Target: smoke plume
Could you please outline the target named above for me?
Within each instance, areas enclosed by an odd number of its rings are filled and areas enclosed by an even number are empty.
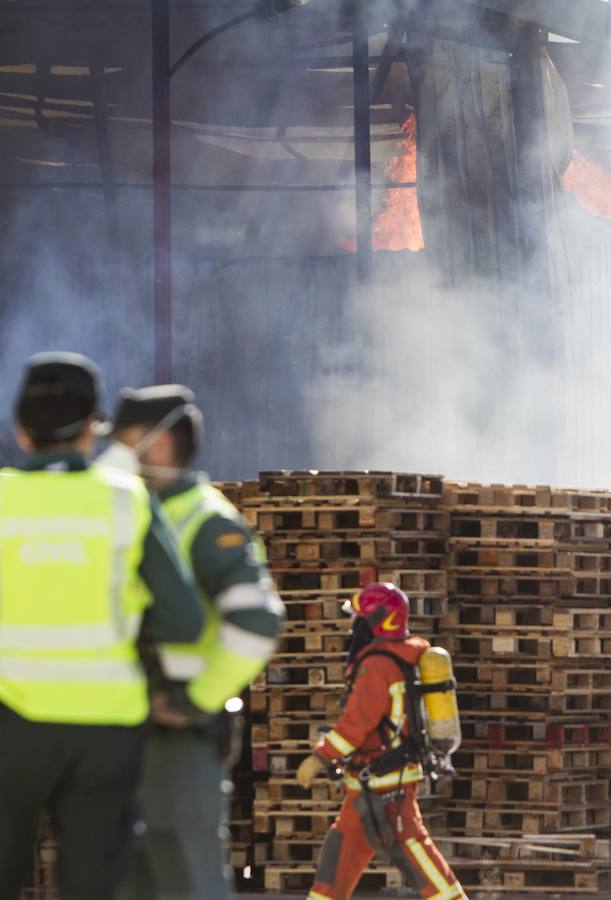
[[[386,254],[378,254],[372,288],[362,291],[354,290],[350,299],[350,328],[339,345],[325,346],[326,369],[307,389],[315,438],[314,454],[319,468],[365,468],[439,472],[457,478],[488,482],[547,483],[603,487],[611,484],[611,381],[607,345],[611,327],[609,295],[611,224],[594,220],[574,209],[564,214],[558,273],[568,275],[564,283],[557,277],[552,305],[522,289],[493,281],[472,279],[457,288],[444,285],[435,266],[422,257],[394,261]]]

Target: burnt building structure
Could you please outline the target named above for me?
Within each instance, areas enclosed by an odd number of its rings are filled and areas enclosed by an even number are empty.
[[[610,117],[608,40],[611,10],[603,0],[517,2],[508,0],[374,0],[311,0],[306,4],[264,0],[128,0],[91,3],[81,0],[4,0],[0,3],[1,265],[4,286],[2,349],[5,410],[23,356],[44,346],[70,346],[90,352],[107,368],[110,392],[122,384],[175,378],[193,383],[208,414],[208,464],[216,477],[251,476],[259,467],[349,464],[340,447],[314,436],[321,395],[309,389],[322,374],[341,383],[348,370],[370,365],[361,350],[371,340],[353,308],[354,293],[398,289],[406,306],[434,280],[436,290],[468,292],[473,284],[503,298],[499,315],[519,324],[539,355],[557,357],[565,341],[558,319],[607,284],[608,223],[580,210],[565,180],[578,152],[600,177],[611,170],[608,147]],[[375,242],[376,225],[388,209],[389,191],[413,198],[425,251],[396,250],[410,242]],[[412,152],[404,127],[414,113],[417,124],[417,172],[396,163]],[[398,202],[390,228],[405,229],[405,203]],[[500,362],[500,378],[514,363]]]

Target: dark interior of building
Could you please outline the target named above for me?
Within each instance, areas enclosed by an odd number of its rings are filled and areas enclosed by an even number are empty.
[[[364,10],[349,0],[311,0],[306,4],[204,0],[130,0],[89,3],[84,0],[3,0],[0,6],[2,168],[3,396],[7,407],[23,356],[44,346],[82,349],[104,362],[110,403],[118,386],[168,378],[193,384],[207,413],[208,439],[205,463],[216,477],[236,479],[270,466],[292,467],[347,463],[336,440],[313,438],[320,402],[312,382],[370,365],[358,342],[344,353],[341,342],[357,329],[351,307],[358,284],[374,295],[378,285],[396,287],[406,308],[432,279],[439,290],[467,294],[474,283],[499,299],[499,316],[537,317],[536,354],[555,359],[564,340],[558,312],[605,290],[611,176],[608,30],[611,12],[602,0],[527,3],[378,0]],[[508,378],[512,361],[499,359],[499,375]]]

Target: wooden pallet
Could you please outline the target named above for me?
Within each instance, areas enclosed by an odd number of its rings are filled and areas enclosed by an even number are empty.
[[[293,745],[286,742],[272,746],[267,743],[252,747],[252,767],[254,772],[263,772],[279,776],[289,773],[295,773],[299,765],[311,751],[311,746],[306,743]]]
[[[263,744],[276,744],[280,742],[290,741],[296,744],[308,743],[312,745],[318,741],[320,734],[320,730],[329,724],[328,717],[324,713],[316,713],[312,711],[306,711],[299,713],[294,712],[289,716],[275,716],[262,724],[253,723],[251,727],[252,745],[257,746]]]
[[[296,566],[272,565],[271,571],[278,590],[283,593],[294,591],[301,592],[326,591],[331,592],[350,589],[353,593],[364,585],[376,580],[376,568],[372,566],[359,567],[355,565],[344,565],[340,567],[331,565],[323,566]]]
[[[309,634],[324,637],[347,637],[351,626],[351,622],[349,616],[342,614],[340,618],[311,620],[301,618],[303,610],[293,608],[287,610],[287,618],[283,630],[283,635],[290,636]]]
[[[488,689],[504,690],[547,691],[554,693],[588,694],[607,693],[611,688],[611,663],[603,662],[586,667],[580,660],[571,660],[561,665],[555,661],[551,662],[525,661],[519,660],[486,662],[457,660],[454,666],[454,672],[460,688],[467,685]]]
[[[572,514],[569,520],[567,531],[558,532],[558,540],[560,544],[566,543],[568,548],[579,546],[585,548],[600,544],[604,544],[611,539],[611,517],[604,515],[600,517],[594,516],[581,516]]]
[[[545,516],[539,517],[522,513],[518,515],[501,515],[497,516],[458,512],[451,510],[449,547],[453,549],[479,545],[491,546],[500,545],[505,547],[518,546],[527,549],[539,547],[552,547],[560,540],[570,540],[572,534],[568,520]]]
[[[274,717],[278,715],[304,711],[324,714],[331,722],[339,715],[342,692],[338,690],[333,690],[309,686],[301,686],[296,690],[288,689],[254,693],[251,703],[251,712],[256,716]]]
[[[455,482],[444,480],[443,505],[461,512],[467,510],[480,510],[485,511],[526,510],[532,514],[565,515],[573,513],[583,515],[611,515],[611,493],[604,491],[591,491],[523,485],[486,485],[470,482]]]
[[[601,637],[596,634],[579,633],[574,635],[542,634],[535,628],[516,628],[504,630],[479,628],[475,625],[469,629],[465,627],[455,633],[440,634],[435,641],[449,651],[453,658],[476,658],[482,660],[491,660],[502,656],[526,659],[550,660],[554,658],[563,660],[574,659],[582,659],[595,660],[604,658],[611,653],[611,637]]]
[[[517,515],[505,514],[492,515],[484,513],[461,513],[451,510],[449,545],[451,550],[498,548],[523,550],[553,548],[559,553],[577,554],[587,556],[591,554],[603,557],[600,562],[601,568],[607,567],[604,557],[608,556],[611,537],[611,516],[599,521],[595,518],[577,518],[573,515],[567,518],[528,515],[523,512]]]
[[[281,595],[286,611],[289,620],[311,621],[315,626],[319,626],[322,620],[336,621],[340,619],[349,620],[341,610],[342,605],[354,595],[355,589],[351,588],[330,590],[282,590]]]
[[[295,890],[305,893],[310,887],[314,879],[315,867],[312,863],[295,863],[291,864],[269,864],[265,869],[264,878],[265,890],[272,891]],[[403,878],[396,869],[386,866],[372,866],[368,867],[359,884],[359,890],[368,889],[374,891],[396,889],[403,887]]]
[[[491,718],[500,717],[505,718],[509,715],[520,713],[564,714],[611,713],[611,691],[595,694],[584,692],[574,694],[561,692],[553,693],[543,689],[538,692],[485,690],[482,685],[466,685],[462,683],[458,694],[460,710],[466,717],[487,712]]]
[[[446,598],[448,591],[447,572],[435,570],[429,571],[414,571],[407,569],[395,567],[388,567],[380,562],[377,575],[379,581],[390,582],[398,586],[410,596],[414,595],[420,598]]]
[[[385,534],[399,532],[416,539],[428,538],[440,541],[445,545],[449,524],[449,512],[429,507],[425,509],[406,508],[402,501],[394,501],[393,505],[375,503],[358,497],[340,498],[312,498],[284,497],[269,499],[265,502],[247,501],[243,506],[243,513],[248,522],[264,534],[274,534],[278,532],[339,532],[366,530]]]
[[[469,571],[465,569],[458,573],[451,570],[448,573],[448,591],[453,596],[478,596],[485,602],[496,602],[503,599],[519,601],[527,597],[537,598],[541,601],[548,599],[554,599],[564,595],[572,596],[572,588],[574,584],[572,577],[559,575],[552,571],[546,576],[525,574],[521,576],[492,574],[483,573],[477,569]]]
[[[606,717],[590,717],[588,721],[538,721],[530,722],[526,719],[500,722],[477,721],[465,716],[461,722],[464,739],[470,743],[476,742],[483,748],[527,746],[531,749],[598,746],[605,743],[611,743],[611,724]]]
[[[314,631],[290,632],[285,631],[278,645],[278,649],[275,660],[287,654],[302,653],[318,655],[323,655],[327,657],[339,657],[345,659],[348,643],[348,638],[347,634],[338,633],[325,635]]]
[[[444,810],[447,814],[449,830],[453,833],[476,836],[497,834],[501,831],[509,836],[528,834],[536,835],[547,832],[572,832],[608,828],[611,821],[608,805],[602,807],[559,810],[555,809],[541,810],[534,808],[525,809],[524,802],[520,802],[491,805],[487,804],[485,808],[479,807],[473,802],[452,798],[444,802]]]
[[[609,840],[598,840],[594,834],[571,836],[560,834],[522,836],[514,838],[500,833],[497,837],[476,839],[452,837],[437,838],[438,847],[459,877],[464,887],[471,892],[488,888],[491,892],[496,888],[502,891],[527,889],[529,893],[562,892],[569,892],[576,889],[593,893],[606,886],[609,873]]]
[[[602,636],[611,635],[611,610],[605,607],[600,608],[592,607],[588,609],[567,607],[554,608],[552,624],[555,630],[572,633],[581,632],[589,632],[596,633]]]
[[[278,685],[310,685],[314,687],[326,686],[338,689],[342,689],[344,685],[344,668],[345,654],[337,653],[331,662],[321,655],[320,659],[312,658],[312,654],[303,654],[299,657],[293,657],[289,654],[275,656],[270,665],[257,679],[255,690],[259,690]]]
[[[243,502],[244,490],[248,490],[248,482],[232,481],[234,482],[212,482],[213,486],[215,487],[223,493],[227,499],[237,507],[240,508]]]
[[[575,574],[584,575],[591,573],[598,574],[611,573],[611,550],[607,539],[602,547],[590,548],[586,550],[574,548],[567,550],[560,547],[557,551],[557,555],[559,567],[568,569]]]
[[[459,775],[463,776],[469,773],[475,775],[487,774],[501,776],[511,776],[526,773],[542,777],[557,777],[573,771],[583,774],[603,771],[611,776],[611,746],[604,744],[574,749],[561,748],[545,750],[537,750],[520,748],[502,749],[489,749],[473,748],[466,742],[454,756],[453,761]]]
[[[349,472],[345,471],[286,470],[260,472],[258,486],[260,495],[283,496],[353,496],[381,498],[386,497],[398,497],[417,500],[428,499],[436,501],[441,498],[443,491],[443,480],[441,476],[381,471]],[[245,498],[249,492],[244,492]]]
[[[254,816],[254,827],[257,834],[273,834],[277,836],[284,836],[293,835],[300,838],[315,835],[323,838],[339,811],[340,805],[338,801],[318,801],[314,804],[306,801],[295,801],[291,803],[278,803],[276,807],[268,805],[261,809],[255,807]]]
[[[250,520],[266,533],[277,580],[287,607],[287,626],[280,651],[253,691],[253,767],[266,778],[256,787],[257,864],[294,873],[275,881],[279,887],[306,890],[294,867],[313,866],[321,840],[340,800],[328,782],[318,780],[306,802],[293,780],[295,769],[309,751],[320,723],[333,724],[341,695],[347,623],[338,610],[357,588],[374,580],[394,580],[412,596],[412,629],[422,621],[452,653],[459,684],[464,744],[456,759],[458,772],[452,797],[438,796],[435,809],[446,814],[453,835],[500,836],[506,841],[547,831],[570,833],[609,826],[608,784],[611,773],[611,668],[604,663],[611,645],[611,493],[446,483],[443,496],[418,497],[420,488],[403,498],[386,492],[399,484],[372,472],[352,479],[349,473],[266,473],[257,491],[244,501]],[[559,855],[556,875],[511,850],[508,858],[496,854],[498,891],[528,889],[541,894],[603,889],[599,869],[565,865]],[[470,885],[485,893],[481,873],[496,871],[482,859],[464,859],[464,853],[448,850]]]
[[[338,532],[328,535],[317,535],[316,538],[299,533],[288,537],[283,534],[266,539],[268,554],[272,566],[287,564],[288,565],[295,561],[307,563],[316,563],[324,561],[337,561],[338,565],[349,564],[353,561],[365,566],[372,565],[385,556],[394,555],[396,547],[395,542],[387,538],[379,538],[369,535],[353,535],[346,537],[345,533]]]
[[[609,782],[607,778],[574,778],[570,781],[542,779],[537,772],[533,775],[513,774],[510,778],[481,772],[461,777],[460,773],[454,778],[452,799],[458,801],[472,800],[479,803],[498,804],[529,803],[529,813],[544,811],[550,807],[556,812],[572,811],[587,806],[589,810],[608,807],[609,791]]]
[[[548,604],[520,603],[491,604],[485,605],[472,599],[468,600],[453,601],[447,613],[439,622],[440,630],[462,631],[462,629],[475,630],[483,628],[500,632],[519,629],[525,632],[529,630],[546,631],[558,630],[563,632],[570,629],[554,624],[554,607]]]
[[[255,802],[257,810],[262,811],[272,804],[282,803],[284,801],[304,801],[304,791],[292,777],[272,777],[266,781],[255,785]],[[318,779],[313,782],[309,795],[314,803],[329,801],[342,803],[343,798],[341,782],[336,782],[325,779]]]
[[[511,658],[518,656],[523,659],[529,658],[533,660],[550,660],[553,655],[552,637],[542,636],[535,631],[521,633],[515,632],[492,635],[473,634],[468,632],[455,634],[448,633],[440,635],[435,642],[446,649],[454,659],[473,658],[480,660],[492,660],[501,657]]]
[[[569,554],[557,552],[554,548],[541,549],[537,548],[511,548],[495,546],[454,548],[449,551],[448,566],[458,572],[476,569],[486,572],[499,572],[499,574],[512,574],[516,575],[551,572],[555,574],[569,575],[572,570],[570,564]]]
[[[252,840],[244,841],[232,840],[229,850],[229,863],[232,868],[239,870],[245,869],[248,865],[252,865],[254,861],[253,844]]]
[[[510,862],[491,859],[469,860],[449,858],[449,862],[464,889],[472,895],[474,891],[485,890],[487,896],[498,893],[525,892],[529,895],[549,896],[561,894],[585,894],[598,895],[611,887],[611,872],[606,868],[598,868],[587,862],[564,863],[539,861],[534,865],[527,865],[520,861]]]
[[[492,859],[510,862],[520,861],[525,865],[535,865],[542,861],[555,861],[559,863],[588,862],[604,867],[611,863],[611,843],[608,837],[602,838],[593,832],[580,834],[547,834],[512,837],[502,833],[479,841],[466,837],[462,838],[455,835],[442,835],[435,838],[439,848],[448,858],[459,860],[473,860]]]
[[[602,600],[611,598],[611,578],[609,572],[603,573],[579,573],[573,577],[573,584],[572,588],[567,587],[565,593],[569,596],[577,598],[591,598],[594,606]]]

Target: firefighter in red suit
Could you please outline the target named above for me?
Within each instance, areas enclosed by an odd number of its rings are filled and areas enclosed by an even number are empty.
[[[405,745],[409,732],[405,674],[392,656],[399,657],[411,668],[431,645],[424,638],[408,635],[409,602],[407,596],[393,584],[371,584],[352,598],[352,611],[355,615],[351,650],[346,674],[349,691],[342,713],[334,728],[322,737],[311,755],[302,762],[297,773],[298,783],[308,790],[315,775],[323,769],[339,766],[345,771],[344,780],[345,799],[340,813],[327,835],[321,853],[314,884],[306,900],[349,900],[364,870],[377,851],[382,851],[422,896],[431,900],[453,900],[467,896],[426,830],[417,802],[418,783],[424,778],[421,763],[406,760],[398,749],[393,756],[389,751]],[[371,767],[383,774],[372,775]]]

